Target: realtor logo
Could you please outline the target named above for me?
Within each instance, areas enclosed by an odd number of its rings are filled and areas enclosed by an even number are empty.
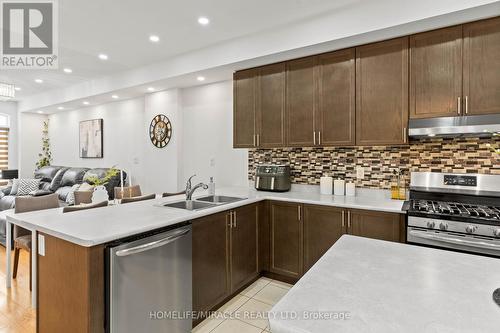
[[[58,49],[57,44],[58,20],[57,5],[56,0],[26,0],[22,1],[18,0],[0,0],[0,15],[2,32],[0,37],[1,39],[1,49],[0,53],[1,57],[0,69],[57,69],[58,65]]]

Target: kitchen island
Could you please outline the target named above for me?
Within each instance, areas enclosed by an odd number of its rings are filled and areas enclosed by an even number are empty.
[[[500,287],[500,260],[492,258],[351,236],[345,234],[335,244],[270,311],[270,325],[272,333],[375,332],[497,332],[500,326],[500,306],[493,301],[492,295],[494,290]]]
[[[104,298],[108,276],[106,260],[109,246],[117,242],[129,242],[146,234],[162,232],[188,223],[193,225],[193,276],[203,277],[202,281],[193,280],[193,310],[209,311],[229,299],[261,275],[270,274],[287,282],[294,282],[344,233],[365,234],[377,238],[404,241],[403,201],[389,199],[387,191],[361,189],[356,197],[320,195],[317,187],[307,187],[283,193],[258,192],[248,187],[234,187],[217,190],[217,194],[242,198],[236,201],[193,211],[169,207],[164,205],[182,201],[184,196],[156,199],[62,214],[61,208],[8,215],[7,222],[33,231],[33,293],[35,306],[38,297],[37,324],[41,332],[57,330],[61,327],[70,327],[79,331],[99,332],[104,329],[106,306]],[[321,219],[322,224],[310,223]],[[75,318],[72,313],[81,313]]]

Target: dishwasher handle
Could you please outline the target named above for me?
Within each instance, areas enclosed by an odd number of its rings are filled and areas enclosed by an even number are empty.
[[[123,257],[139,253],[160,247],[173,242],[190,232],[190,228],[179,229],[173,232],[168,236],[161,239],[144,244],[139,245],[131,248],[120,250],[116,252],[116,256]]]

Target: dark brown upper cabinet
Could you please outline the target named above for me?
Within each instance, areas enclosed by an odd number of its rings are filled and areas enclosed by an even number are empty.
[[[500,18],[497,18],[470,23],[463,26],[464,38],[464,79],[463,83],[464,99],[464,111],[466,115],[472,115],[500,113]]]
[[[317,58],[317,75],[318,79],[317,96],[317,112],[315,131],[317,136],[315,141],[317,145],[324,146],[351,145],[355,145],[355,49],[353,48],[320,55]]]
[[[462,110],[461,106],[462,88],[462,25],[449,28],[437,30],[410,36],[410,118],[426,118],[461,115]]]
[[[408,109],[408,36],[363,46],[356,48],[356,144],[361,145],[376,145],[403,144],[407,143]]]
[[[255,143],[257,147],[267,148],[284,146],[285,142],[285,132],[284,134],[285,121],[285,63],[277,63],[259,68],[259,71],[256,97],[257,99],[256,107],[257,121],[256,138]]]
[[[236,148],[250,148],[255,147],[256,141],[256,108],[255,104],[256,96],[256,84],[258,71],[254,69],[238,71],[234,73],[233,80],[233,146]]]
[[[316,144],[315,121],[315,92],[316,88],[315,79],[315,57],[308,57],[286,62],[286,145],[290,147],[297,147],[312,146]]]

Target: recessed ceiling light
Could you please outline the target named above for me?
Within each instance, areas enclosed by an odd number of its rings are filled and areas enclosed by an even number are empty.
[[[14,89],[17,91],[20,91],[21,89],[21,88],[16,86]]]
[[[83,101],[82,105],[83,104],[84,105],[88,105],[91,104],[87,101]]]
[[[112,95],[111,97],[114,99],[118,99],[120,97],[117,95]]]
[[[66,73],[72,73],[72,69],[68,68],[65,68],[62,70]]]
[[[58,110],[64,110],[65,108],[61,106],[57,107]]]
[[[41,84],[42,82],[43,84],[43,80],[41,79],[35,79],[34,81],[37,83]]]
[[[198,76],[197,78],[198,82],[199,80],[200,82],[205,80],[205,77],[201,76]]]
[[[40,114],[41,114],[45,113],[44,112],[40,110],[38,111],[36,112]]]
[[[108,55],[104,54],[100,54],[98,55],[99,59],[104,60],[108,60]]]
[[[150,37],[149,35],[149,39],[150,41],[155,43],[160,41],[160,40],[159,36],[155,35],[151,35]]]
[[[199,17],[198,19],[198,23],[201,25],[207,25],[211,22],[210,21],[207,17]]]
[[[149,87],[146,89],[150,92],[154,92],[155,90],[155,88],[153,87]]]

